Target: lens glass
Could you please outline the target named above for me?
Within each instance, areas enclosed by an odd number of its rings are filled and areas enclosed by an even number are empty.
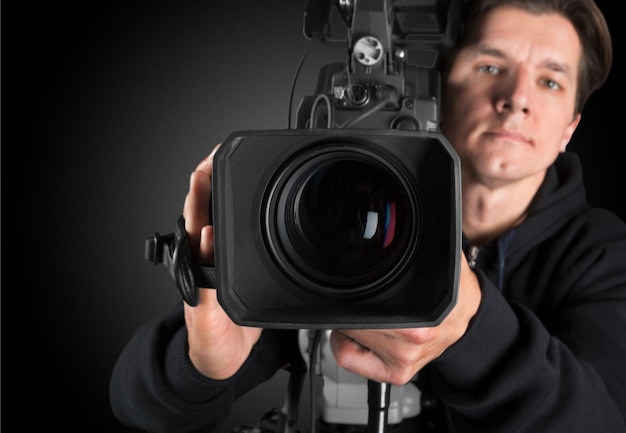
[[[282,231],[281,242],[299,272],[333,290],[361,290],[389,278],[405,256],[417,222],[416,213],[406,186],[389,166],[368,156],[358,155],[334,155],[330,154],[312,160],[300,167],[294,174],[284,196],[282,212],[285,230]]]

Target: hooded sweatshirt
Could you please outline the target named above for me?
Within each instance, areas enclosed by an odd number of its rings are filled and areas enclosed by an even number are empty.
[[[580,163],[576,155],[566,152],[548,170],[545,179],[530,206],[526,220],[490,243],[477,248],[464,240],[464,251],[479,280],[482,292],[481,303],[464,336],[417,374],[416,381],[422,393],[422,412],[402,431],[469,432],[549,432],[626,433],[626,225],[613,213],[587,205]],[[152,432],[209,432],[226,417],[234,401],[256,385],[269,379],[281,368],[301,369],[302,361],[295,330],[264,330],[247,361],[233,377],[220,381],[208,379],[195,370],[189,359],[182,303],[178,303],[169,312],[138,328],[122,352],[113,370],[110,387],[110,400],[114,413],[122,423]]]

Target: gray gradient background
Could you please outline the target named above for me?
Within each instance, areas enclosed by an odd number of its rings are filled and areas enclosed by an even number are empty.
[[[334,50],[309,43],[301,33],[305,0],[273,0],[251,2],[57,2],[44,6],[2,5],[2,160],[3,180],[2,271],[2,346],[3,423],[16,422],[35,431],[52,426],[62,431],[131,432],[114,420],[108,405],[108,382],[112,364],[135,328],[178,301],[178,295],[165,269],[148,264],[143,258],[144,239],[155,232],[169,233],[181,211],[191,171],[210,149],[234,130],[286,128],[292,78],[301,55],[311,48],[295,93],[295,103],[313,91],[318,66],[343,58],[343,49]],[[606,87],[590,101],[571,148],[582,155],[591,203],[611,209],[626,219],[623,176],[626,153],[623,138],[623,65],[616,64]],[[241,400],[221,431],[227,432],[240,423],[254,423],[264,411],[283,402],[286,375],[279,375],[278,379]],[[624,51],[617,43],[624,34],[615,1],[599,1],[612,25],[618,60]],[[301,424],[307,428],[306,411],[303,407]]]

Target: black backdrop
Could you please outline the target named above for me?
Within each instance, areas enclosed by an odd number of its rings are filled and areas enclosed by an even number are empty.
[[[179,299],[164,268],[151,265],[143,259],[144,239],[155,232],[170,232],[181,210],[191,171],[212,147],[236,129],[287,128],[291,83],[301,54],[311,49],[295,91],[295,102],[313,91],[318,66],[343,58],[343,49],[335,50],[311,44],[302,35],[302,19],[306,0],[269,0],[253,2],[53,2],[37,5],[26,2],[2,6],[2,424],[14,422],[34,431],[52,426],[64,431],[117,432],[134,431],[121,426],[113,417],[108,404],[108,380],[114,361],[135,328]],[[623,63],[617,61],[607,84],[589,103],[570,149],[582,155],[591,203],[609,208],[626,220],[623,171],[626,150],[617,133],[623,125],[621,114]],[[286,376],[282,376],[241,400],[222,429],[225,433],[238,423],[254,423],[264,411],[283,402]],[[613,30],[617,60],[624,51],[619,44],[624,26],[617,11],[619,2],[604,0],[600,3]],[[307,428],[306,406],[300,423]]]

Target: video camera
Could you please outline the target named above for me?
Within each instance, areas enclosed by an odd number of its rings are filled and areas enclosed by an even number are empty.
[[[346,61],[322,66],[314,94],[303,98],[297,110],[296,129],[235,131],[221,145],[214,157],[212,211],[215,239],[215,265],[210,268],[197,266],[189,255],[182,221],[174,234],[148,238],[146,255],[149,261],[167,264],[186,303],[196,304],[198,287],[216,287],[219,301],[234,322],[243,325],[267,328],[315,329],[348,328],[393,328],[437,325],[456,303],[461,245],[460,202],[460,161],[438,126],[440,79],[437,63],[441,53],[453,46],[459,25],[462,0],[311,0],[307,4],[304,20],[304,36],[316,42],[347,45]],[[334,23],[346,27],[345,38],[335,38]]]

